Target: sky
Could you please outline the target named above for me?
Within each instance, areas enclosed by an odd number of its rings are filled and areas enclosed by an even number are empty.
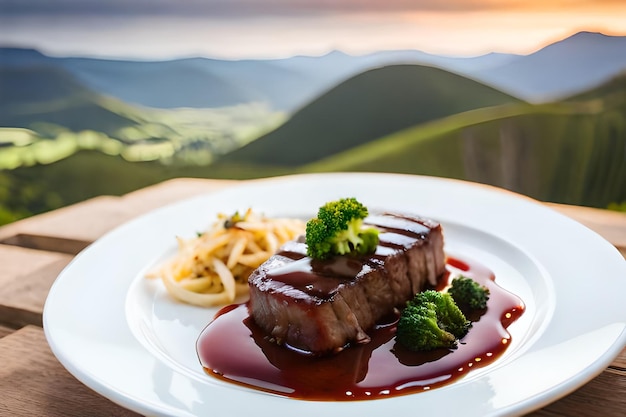
[[[583,30],[626,36],[626,0],[36,0],[0,0],[0,45],[36,48],[49,55],[62,56],[76,55],[115,58],[162,59],[190,56],[202,56],[231,59],[250,58],[277,58],[295,55],[319,55],[338,49],[351,54],[362,54],[378,50],[414,49],[436,54],[456,56],[473,56],[491,52],[529,54],[548,44]]]

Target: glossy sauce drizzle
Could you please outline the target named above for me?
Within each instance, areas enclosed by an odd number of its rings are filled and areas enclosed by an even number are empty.
[[[208,374],[223,380],[260,390],[298,399],[340,401],[374,399],[419,392],[451,383],[472,370],[490,364],[504,352],[511,342],[511,336],[505,329],[522,314],[524,309],[522,301],[496,284],[494,274],[484,266],[466,259],[447,258],[447,273],[438,289],[444,288],[451,279],[461,274],[472,278],[490,289],[489,308],[467,318],[473,321],[473,326],[455,350],[442,349],[429,352],[410,352],[394,342],[396,317],[390,317],[368,332],[372,339],[368,344],[352,346],[335,355],[321,357],[307,356],[270,342],[263,331],[250,319],[246,304],[228,306],[218,312],[215,318],[202,332],[197,342],[197,350],[200,362]]]

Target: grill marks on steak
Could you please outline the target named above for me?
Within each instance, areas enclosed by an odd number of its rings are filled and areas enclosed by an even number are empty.
[[[366,332],[395,307],[401,307],[417,293],[430,285],[434,286],[445,270],[445,257],[443,249],[443,234],[440,224],[429,220],[395,214],[381,214],[368,217],[364,224],[379,228],[380,241],[375,254],[357,257],[347,256],[338,256],[328,260],[313,260],[306,255],[306,245],[302,240],[290,242],[249,276],[250,293],[249,310],[256,323],[278,342],[309,353],[320,354],[339,351],[350,343],[367,343],[370,339]]]

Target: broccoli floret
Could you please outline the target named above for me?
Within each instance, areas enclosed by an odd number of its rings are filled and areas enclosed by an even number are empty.
[[[311,257],[317,259],[325,259],[335,255],[362,255],[374,252],[379,241],[377,229],[370,227],[364,227],[363,220],[368,214],[368,209],[354,198],[345,198],[335,201],[329,202],[319,208],[317,216],[307,222],[306,231],[307,254]]]
[[[413,305],[409,304],[403,311],[397,325],[396,340],[408,349],[414,351],[426,351],[441,348],[455,348],[457,343],[455,336],[451,333],[441,328],[438,323],[437,310],[435,304],[427,302],[420,305]]]
[[[456,348],[457,340],[466,334],[471,324],[465,317],[449,294],[431,290],[427,290],[416,295],[413,300],[409,301],[406,307],[402,312],[397,327],[396,340],[410,350],[415,351],[425,351],[440,348]]]
[[[427,290],[416,295],[413,300],[408,303],[417,305],[429,302],[435,304],[436,308],[439,325],[444,329],[452,333],[458,338],[465,336],[470,328],[471,324],[459,308],[450,294],[431,290]]]
[[[448,292],[459,306],[464,307],[468,307],[473,310],[486,309],[490,293],[488,288],[478,283],[472,279],[464,276],[461,276],[452,280],[451,285],[448,289]]]

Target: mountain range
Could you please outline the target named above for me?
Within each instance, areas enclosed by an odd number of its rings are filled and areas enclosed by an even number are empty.
[[[626,70],[626,36],[610,36],[599,33],[580,32],[528,55],[520,55],[493,53],[475,57],[446,57],[413,50],[397,51],[383,51],[355,57],[336,50],[320,57],[298,56],[282,59],[250,60],[223,60],[197,57],[157,61],[114,60],[77,57],[50,57],[31,49],[0,47],[0,67],[20,68],[46,65],[65,70],[90,89],[132,104],[160,108],[194,107],[199,108],[232,106],[247,103],[266,103],[273,109],[291,113],[340,83],[362,72],[382,66],[398,64],[410,64],[434,66],[476,80],[527,101],[538,103],[566,97],[593,87]]]
[[[402,64],[386,66],[366,71],[347,80],[319,97],[295,113],[282,125],[245,146],[226,155],[222,161],[251,162],[282,166],[295,166],[311,163],[328,156],[369,142],[406,128],[476,109],[493,107],[509,103],[521,103],[518,99],[475,81],[438,68],[419,65]]]
[[[389,51],[354,57],[337,51],[320,57],[298,56],[286,59],[230,61],[196,58],[154,62],[122,61],[76,57],[50,57],[32,49],[0,48],[0,185],[0,223],[103,194],[120,194],[172,177],[253,178],[302,172],[369,171],[396,172],[457,178],[500,186],[541,200],[601,207],[626,202],[626,38],[582,32],[528,55],[490,54],[472,58],[441,57],[417,51]]]

